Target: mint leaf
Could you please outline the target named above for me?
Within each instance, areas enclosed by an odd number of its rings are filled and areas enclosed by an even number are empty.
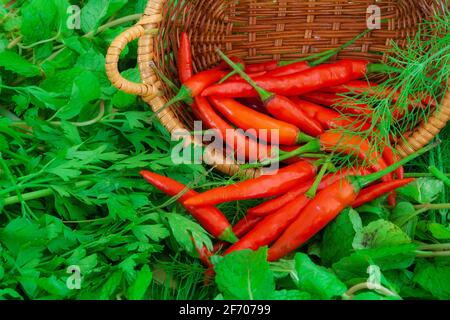
[[[295,265],[298,277],[298,282],[297,284],[300,289],[309,293],[315,298],[324,299],[330,299],[334,297],[342,295],[347,289],[346,285],[340,281],[334,273],[324,267],[314,264],[306,254],[300,253],[295,254]]]
[[[348,257],[343,258],[332,266],[333,269],[341,280],[346,281],[357,278],[367,279],[369,275],[367,272],[368,267],[372,265],[378,266],[383,271],[397,269],[405,269],[409,267],[414,263],[416,246],[415,244],[404,244],[395,246],[370,249],[359,250]]]
[[[447,227],[441,224],[435,223],[429,223],[428,226],[428,228],[431,233],[433,237],[439,240],[445,240],[450,239],[450,228]]]
[[[325,265],[329,265],[340,260],[342,258],[349,255],[353,250],[352,245],[356,232],[362,229],[362,222],[358,213],[354,210],[350,208],[347,208],[325,229],[320,251],[322,260]]]
[[[31,63],[27,60],[21,56],[14,52],[10,51],[5,51],[0,53],[0,67],[4,67],[5,69],[13,72],[25,77],[32,77],[40,75],[40,71],[39,67]]]
[[[411,239],[397,226],[391,222],[384,220],[378,220],[370,223],[366,226],[356,233],[353,243],[353,247],[356,249],[375,248],[381,247],[392,246],[403,244],[411,242]]]
[[[413,238],[415,234],[418,219],[415,207],[411,203],[407,202],[399,202],[393,211],[390,217],[391,221],[398,226],[411,238]]]
[[[248,249],[240,251],[233,252],[223,257],[214,267],[216,274],[215,280],[220,290],[226,299],[234,299],[253,300],[268,299],[273,295],[275,288],[274,278],[267,261],[267,248],[265,247],[257,251],[253,251]]]
[[[422,287],[428,291],[437,298],[446,300],[450,299],[450,266],[442,266],[427,262],[426,260],[422,262],[418,263],[415,270],[414,281]]]
[[[413,201],[417,202],[421,204],[430,203],[434,201],[444,189],[444,185],[442,181],[436,179],[426,178],[419,178],[413,182],[403,187],[398,189],[398,193]]]
[[[67,9],[70,5],[68,1],[64,0],[34,0],[32,1],[28,1],[21,7],[22,19],[21,31],[24,39],[24,43],[28,45],[39,41],[51,39],[54,35],[65,33],[66,35],[72,32],[68,30],[66,25],[67,17]]]
[[[276,290],[278,291],[274,291],[272,295],[267,299],[270,300],[309,300],[311,299],[311,295],[309,293],[300,291],[298,290]]]
[[[105,17],[108,11],[109,4],[110,0],[89,0],[84,6],[81,11],[81,27],[83,32],[87,33],[91,31],[95,31],[101,23]]]
[[[145,293],[150,285],[150,284],[152,280],[152,273],[148,265],[144,265],[140,271],[137,274],[136,280],[134,282],[128,289],[128,298],[131,300],[139,300],[143,298]]]
[[[401,300],[401,298],[400,297],[390,296],[385,296],[377,294],[373,292],[364,292],[355,295],[352,300]]]
[[[100,89],[100,85],[98,80],[96,76],[91,72],[87,71],[88,72],[84,72],[75,78],[73,83],[71,97],[69,103],[65,106],[59,110],[58,114],[61,119],[67,120],[79,115],[83,107],[88,103],[99,98],[101,93]]]

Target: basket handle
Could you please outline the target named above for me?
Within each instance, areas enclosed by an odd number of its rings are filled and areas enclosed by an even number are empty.
[[[127,45],[130,42],[143,36],[146,32],[141,23],[139,23],[128,29],[115,38],[108,49],[106,57],[106,73],[112,84],[117,88],[127,93],[142,96],[147,96],[155,94],[156,90],[154,86],[149,84],[132,82],[124,78],[119,72],[118,65],[121,53]]]

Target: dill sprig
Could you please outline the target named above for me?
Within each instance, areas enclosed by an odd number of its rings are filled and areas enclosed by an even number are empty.
[[[406,135],[422,121],[427,121],[434,110],[440,108],[440,103],[448,87],[448,79],[450,72],[450,12],[448,7],[443,7],[429,19],[420,23],[415,35],[407,37],[406,46],[400,46],[394,40],[388,53],[386,64],[400,69],[401,73],[389,74],[385,80],[372,87],[370,91],[361,93],[351,92],[340,94],[341,99],[335,104],[342,110],[349,106],[356,110],[359,105],[368,105],[372,110],[371,114],[363,113],[356,118],[364,124],[369,124],[368,128],[341,127],[334,130],[360,136],[364,139],[370,139],[373,150],[381,154],[383,147],[392,143],[392,147],[405,140]],[[349,155],[336,154],[333,162],[348,166],[355,166],[358,160]],[[397,119],[393,116],[395,112],[399,112],[402,116]],[[343,118],[348,117],[342,113]],[[435,108],[432,102],[436,104]]]

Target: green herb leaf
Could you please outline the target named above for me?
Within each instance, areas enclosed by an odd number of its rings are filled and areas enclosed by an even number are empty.
[[[152,273],[149,266],[148,265],[144,265],[140,271],[138,272],[137,277],[134,283],[129,287],[128,292],[128,298],[131,300],[139,300],[143,298],[152,280]]]
[[[10,51],[0,52],[0,67],[4,67],[5,69],[16,73],[22,76],[27,77],[32,77],[40,75],[40,71],[39,67],[29,62],[21,56],[14,52]]]
[[[322,299],[330,299],[334,297],[342,295],[347,289],[346,285],[340,281],[334,273],[323,267],[314,264],[306,254],[300,253],[295,254],[295,265],[298,277],[298,286],[301,290],[309,293],[314,297]]]
[[[359,232],[362,228],[362,222],[358,213],[354,210],[350,208],[347,208],[325,229],[320,250],[322,260],[325,265],[329,265],[340,260],[342,258],[349,255],[353,250],[352,243],[357,231]]]
[[[356,249],[375,248],[392,246],[409,243],[411,242],[411,239],[397,226],[391,222],[384,220],[378,220],[371,223],[360,230],[356,234],[353,243],[353,247]]]
[[[224,257],[216,264],[214,268],[216,272],[216,283],[226,299],[248,299],[252,300],[267,299],[273,296],[275,289],[275,284],[272,272],[271,273],[267,259],[267,248],[262,248],[257,251],[245,250],[230,253]]]
[[[349,256],[342,259],[333,265],[332,267],[340,279],[347,281],[355,278],[362,279],[368,279],[368,267],[372,265],[378,266],[381,271],[399,269],[405,269],[411,266],[414,262],[416,256],[415,251],[417,247],[415,244],[405,244],[388,247],[385,247],[370,249],[359,250]]]
[[[446,300],[450,299],[450,266],[444,266],[438,265],[425,261],[421,261],[417,266],[415,270],[414,281],[418,283],[422,287],[430,292],[437,298]]]

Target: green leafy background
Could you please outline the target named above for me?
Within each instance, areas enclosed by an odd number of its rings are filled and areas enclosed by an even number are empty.
[[[212,239],[174,200],[163,195],[141,179],[138,173],[143,168],[165,174],[184,183],[195,182],[199,191],[234,181],[199,165],[174,165],[169,153],[174,145],[165,129],[154,119],[148,106],[136,97],[120,92],[111,85],[105,74],[105,53],[112,40],[135,22],[148,1],[104,0],[69,1],[65,0],[0,0],[0,299],[337,299],[450,299],[450,260],[448,256],[450,232],[447,216],[448,188],[425,172],[430,164],[448,173],[448,129],[441,134],[442,146],[411,165],[407,171],[422,178],[399,191],[400,201],[396,208],[385,207],[383,198],[356,210],[347,209],[321,233],[294,255],[275,263],[266,262],[267,249],[237,252],[224,257],[214,257],[216,278],[207,280],[190,238],[211,248]],[[135,41],[121,55],[120,69],[126,78],[139,82]],[[363,289],[349,296],[347,290],[368,280],[367,268],[372,265],[379,266],[381,283],[392,295],[380,291]],[[236,222],[254,202],[236,202],[219,206],[232,222]],[[69,5],[78,5],[81,9],[81,29],[71,30],[67,25]],[[69,266],[79,266],[81,274],[81,289],[71,289],[66,285],[70,278]],[[438,247],[423,247],[424,242]]]

